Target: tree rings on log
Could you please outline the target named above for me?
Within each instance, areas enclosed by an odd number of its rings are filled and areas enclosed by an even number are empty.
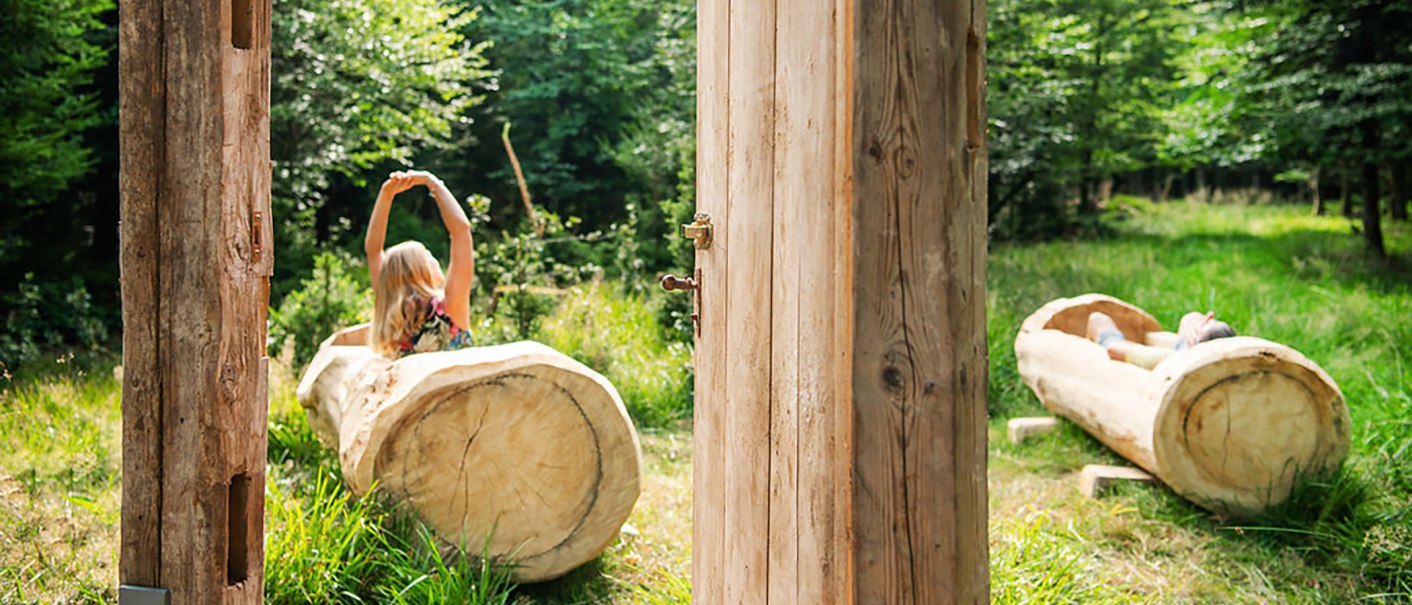
[[[515,563],[514,578],[524,583],[559,577],[601,553],[615,537],[639,496],[642,468],[639,440],[616,390],[601,375],[540,343],[524,342],[450,352],[416,354],[391,362],[361,345],[366,336],[352,328],[327,340],[301,382],[298,396],[325,442],[336,442],[346,481],[356,493],[365,494],[374,486],[411,509],[443,539],[477,555],[483,553]]]
[[[1150,371],[1108,359],[1104,348],[1084,337],[1088,315],[1095,310],[1110,314],[1128,339],[1139,343],[1171,340],[1152,316],[1128,303],[1099,293],[1052,301],[1025,320],[1015,346],[1021,376],[1048,409],[1075,422],[1117,452],[1158,477],[1180,495],[1209,510],[1236,516],[1252,514],[1284,501],[1299,480],[1335,469],[1348,452],[1351,425],[1344,397],[1332,379],[1316,364],[1288,346],[1253,337],[1241,336],[1211,341],[1171,354]]]

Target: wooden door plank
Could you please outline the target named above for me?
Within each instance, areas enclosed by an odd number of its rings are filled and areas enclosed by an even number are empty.
[[[711,216],[715,234],[710,249],[696,252],[696,261],[701,273],[699,297],[699,335],[696,341],[693,445],[693,602],[703,604],[724,603],[725,511],[726,479],[724,435],[727,394],[727,311],[728,289],[726,257],[730,247],[728,194],[729,172],[728,159],[730,0],[702,0],[698,1],[697,174],[697,209]]]
[[[773,2],[740,2],[732,4],[730,48],[728,224],[730,243],[728,258],[727,398],[725,448],[726,481],[731,485],[725,501],[725,603],[764,603],[767,593],[770,450],[771,292],[772,270],[773,171],[775,14]]]
[[[983,302],[984,198],[976,198],[973,143],[968,136],[969,103],[982,102],[967,93],[967,53],[971,3],[910,0],[859,0],[854,101],[856,305],[854,379],[855,551],[857,570],[855,597],[862,602],[983,602],[986,570],[984,511],[984,453],[968,451],[983,444],[984,425],[973,422],[985,414]]]
[[[848,501],[842,435],[847,425],[836,422],[835,408],[846,403],[846,393],[833,378],[848,368],[838,363],[840,352],[847,348],[849,333],[833,323],[849,300],[836,263],[850,255],[836,239],[847,223],[837,223],[836,207],[844,201],[835,188],[838,176],[836,107],[847,94],[840,86],[836,57],[846,53],[837,36],[841,7],[834,1],[780,0],[777,24],[776,131],[776,217],[785,224],[776,226],[775,298],[775,354],[793,358],[790,364],[777,363],[773,382],[792,384],[791,388],[776,388],[775,417],[790,434],[772,430],[772,448],[793,447],[794,459],[776,458],[797,465],[797,477],[785,487],[794,494],[793,502],[771,502],[772,603],[831,603],[847,599],[843,577],[849,548],[838,503]],[[792,561],[794,569],[786,577],[776,577],[775,560]],[[777,507],[787,509],[787,522],[776,528]],[[786,541],[779,545],[774,537],[784,535]]]
[[[161,31],[161,0],[122,0],[119,29],[120,97],[120,188],[121,192],[120,257],[123,324],[123,355],[124,375],[122,399],[123,450],[121,546],[119,583],[143,586],[160,586],[161,444],[161,388],[159,372],[158,314],[159,254],[158,209],[165,120],[165,84],[163,78],[161,37],[151,33]]]

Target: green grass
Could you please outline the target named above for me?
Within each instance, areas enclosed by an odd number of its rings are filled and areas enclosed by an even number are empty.
[[[1389,249],[1399,257],[1387,264],[1367,258],[1347,219],[1309,216],[1304,206],[1175,203],[1159,204],[1125,198],[1112,214],[1115,235],[1106,239],[992,247],[988,283],[992,431],[991,468],[993,520],[994,565],[998,581],[1011,571],[1014,534],[1042,534],[1030,540],[1080,540],[1087,555],[1107,561],[1101,566],[1076,565],[1077,579],[1069,583],[1077,595],[1093,582],[1162,602],[1245,602],[1342,603],[1361,598],[1374,602],[1412,600],[1412,465],[1412,367],[1412,274],[1407,265],[1412,239],[1407,223],[1388,226]],[[1352,452],[1341,473],[1304,484],[1286,505],[1240,525],[1214,518],[1165,490],[1137,489],[1106,501],[1126,512],[1106,518],[1073,492],[1073,473],[1087,463],[1124,463],[1073,426],[1030,445],[1012,446],[1002,441],[1004,420],[1018,416],[1047,414],[1017,375],[1013,344],[1022,319],[1048,301],[1088,292],[1105,292],[1140,305],[1170,327],[1184,311],[1212,309],[1242,332],[1290,345],[1323,366],[1344,390],[1354,424]],[[1112,530],[1120,518],[1147,529],[1115,541]],[[1006,515],[1037,515],[1042,522],[1015,525]],[[1085,602],[1058,591],[1040,602]],[[997,602],[1036,602],[1025,599],[1008,600],[997,590]]]
[[[1303,207],[1228,204],[1204,205],[1124,200],[1110,216],[1111,238],[992,247],[988,299],[991,372],[990,479],[992,595],[996,603],[1328,603],[1412,601],[1412,334],[1412,234],[1406,225],[1389,226],[1389,246],[1401,260],[1385,265],[1367,259],[1345,219],[1309,217]],[[1101,501],[1084,498],[1075,489],[1075,473],[1086,463],[1125,463],[1074,425],[1020,446],[1003,440],[1005,419],[1045,412],[1016,374],[1012,342],[1023,318],[1049,300],[1092,290],[1131,300],[1169,324],[1187,309],[1214,309],[1242,332],[1289,344],[1322,365],[1343,387],[1354,422],[1352,451],[1342,473],[1301,486],[1287,505],[1239,526],[1209,514],[1161,488],[1126,486]],[[663,337],[647,302],[610,283],[586,285],[566,296],[541,325],[541,339],[603,373],[615,383],[641,432],[646,472],[642,497],[628,522],[638,531],[621,535],[603,555],[560,580],[524,587],[509,584],[503,569],[438,543],[394,505],[375,497],[354,498],[343,485],[332,453],[317,442],[293,397],[291,371],[276,363],[272,384],[266,535],[266,599],[273,603],[689,603],[691,436],[685,425],[690,416],[690,350]],[[119,496],[119,386],[108,359],[90,365],[64,360],[0,384],[0,603],[114,602]]]
[[[115,600],[118,510],[120,505],[120,444],[119,383],[111,373],[112,359],[106,358],[82,364],[67,355],[11,381],[0,379],[0,603],[100,603]]]
[[[688,345],[666,339],[650,308],[639,295],[627,293],[616,284],[595,282],[577,286],[541,324],[539,337],[544,343],[569,355],[603,374],[615,385],[635,423],[640,427],[675,427],[690,419],[693,384],[692,350]]]

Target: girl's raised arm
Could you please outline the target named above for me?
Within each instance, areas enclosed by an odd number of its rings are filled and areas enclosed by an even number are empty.
[[[394,196],[415,186],[414,179],[403,172],[393,172],[382,185],[375,203],[365,239],[365,251],[371,284],[376,289],[383,258],[386,230],[391,203]]]
[[[450,255],[444,287],[444,302],[447,314],[459,327],[467,330],[470,326],[470,293],[474,278],[474,256],[471,223],[455,197],[439,178],[429,172],[421,171],[411,171],[406,174],[417,184],[425,184],[430,190],[438,205],[442,219],[450,236]]]

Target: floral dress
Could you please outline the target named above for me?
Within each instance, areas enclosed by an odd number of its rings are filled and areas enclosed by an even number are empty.
[[[417,331],[408,338],[403,340],[399,348],[400,356],[416,353],[450,351],[473,346],[470,331],[459,328],[447,314],[443,300],[439,297],[433,299],[429,309],[429,314]]]

